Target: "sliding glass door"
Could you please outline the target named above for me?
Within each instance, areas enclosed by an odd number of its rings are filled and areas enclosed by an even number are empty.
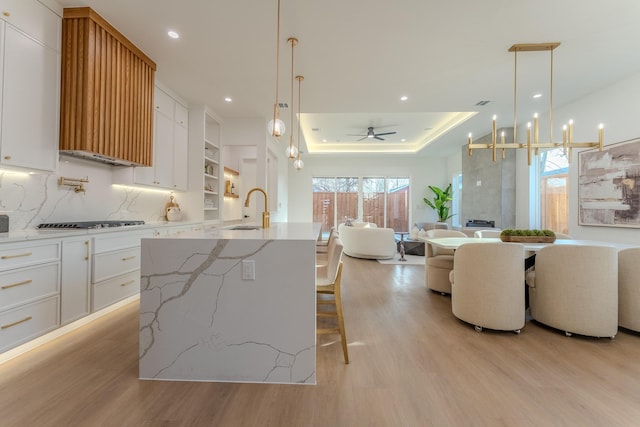
[[[410,183],[408,177],[314,177],[312,181],[313,189],[313,221],[321,223],[325,234],[332,227],[344,222],[349,218],[374,223],[379,227],[393,228],[395,232],[409,232],[409,197]]]

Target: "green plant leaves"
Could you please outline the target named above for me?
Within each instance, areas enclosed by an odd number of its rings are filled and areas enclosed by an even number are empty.
[[[437,213],[439,222],[444,222],[455,215],[449,214],[450,208],[447,204],[454,199],[452,198],[453,192],[451,183],[444,190],[436,186],[429,185],[428,187],[434,194],[433,200],[429,200],[428,198],[423,198],[424,202]]]

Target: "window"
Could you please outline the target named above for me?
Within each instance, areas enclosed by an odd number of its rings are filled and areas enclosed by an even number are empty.
[[[539,173],[539,184],[540,224],[542,229],[549,229],[561,233],[568,234],[568,208],[569,182],[568,177],[569,163],[561,148],[545,151],[540,154]]]
[[[387,227],[392,228],[397,232],[409,232],[409,177],[314,177],[312,181],[313,191],[313,221],[321,223],[323,232],[328,232],[328,230],[349,218],[375,223],[379,227]]]
[[[393,228],[395,232],[409,232],[409,216],[408,212],[409,204],[409,178],[388,178],[387,182],[386,205],[387,203],[386,218],[387,227]]]
[[[460,219],[460,209],[462,197],[462,174],[458,174],[452,178],[452,187],[453,191],[450,214],[453,214],[452,221],[452,226],[457,227],[462,226]]]

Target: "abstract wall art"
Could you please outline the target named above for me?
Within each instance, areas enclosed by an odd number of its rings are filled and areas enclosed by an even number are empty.
[[[631,227],[640,228],[640,138],[606,146],[602,152],[595,150],[582,151],[579,155],[579,224],[593,226]]]

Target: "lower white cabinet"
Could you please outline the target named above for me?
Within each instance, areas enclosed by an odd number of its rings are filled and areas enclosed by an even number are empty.
[[[140,272],[137,270],[117,277],[99,282],[93,284],[93,299],[92,310],[97,311],[119,301],[136,294],[140,291]]]
[[[96,236],[94,240],[94,250],[91,279],[92,285],[92,311],[96,311],[140,292],[140,243],[142,237],[151,237],[155,233],[151,230],[140,233],[118,233],[114,235]]]
[[[60,263],[60,242],[57,240],[8,244],[0,246],[0,352],[4,351],[21,344],[58,327],[59,323]]]
[[[59,324],[59,297],[56,295],[14,308],[6,311],[0,312],[0,352],[2,352],[31,340],[41,335],[57,328]]]
[[[63,239],[62,244],[61,279],[61,290],[60,313],[61,324],[65,324],[78,319],[90,313],[90,286],[89,281],[90,267],[91,239],[88,237],[78,239]]]

